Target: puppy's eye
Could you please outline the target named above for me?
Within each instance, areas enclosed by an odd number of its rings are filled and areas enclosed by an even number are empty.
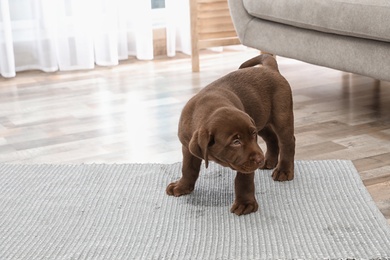
[[[239,139],[235,139],[234,141],[233,139],[232,145],[235,146],[240,146],[241,145],[241,141]]]

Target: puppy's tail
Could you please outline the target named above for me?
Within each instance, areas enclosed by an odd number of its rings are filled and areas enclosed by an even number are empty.
[[[251,67],[258,65],[262,65],[278,72],[279,72],[277,63],[275,59],[272,55],[268,54],[262,54],[260,55],[255,57],[243,63],[239,68],[239,69]]]

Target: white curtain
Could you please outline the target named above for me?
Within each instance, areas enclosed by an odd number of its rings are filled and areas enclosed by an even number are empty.
[[[119,61],[135,55],[140,60],[153,60],[153,13],[150,0],[0,0],[0,75],[4,77],[14,77],[18,71],[37,69],[47,72],[84,69],[92,69],[96,64],[102,66],[112,66],[117,65]],[[188,1],[178,0],[166,0],[165,21],[167,36],[167,56],[174,56],[177,50],[190,54],[190,26]]]

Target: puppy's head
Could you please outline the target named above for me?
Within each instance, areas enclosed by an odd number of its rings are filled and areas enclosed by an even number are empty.
[[[207,168],[208,164],[208,160],[212,160],[222,165],[233,169],[242,173],[251,173],[260,167],[264,160],[263,152],[257,143],[257,130],[254,122],[247,114],[240,110],[233,108],[220,108],[211,114],[209,120],[193,134],[192,138],[189,144],[189,149],[192,154],[204,160]]]

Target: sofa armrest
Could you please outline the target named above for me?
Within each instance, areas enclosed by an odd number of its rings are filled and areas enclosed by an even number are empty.
[[[248,23],[250,23],[253,18],[251,15],[249,15],[244,6],[243,1],[244,0],[228,0],[229,7],[232,20],[237,34],[242,44],[244,42],[246,30]]]

